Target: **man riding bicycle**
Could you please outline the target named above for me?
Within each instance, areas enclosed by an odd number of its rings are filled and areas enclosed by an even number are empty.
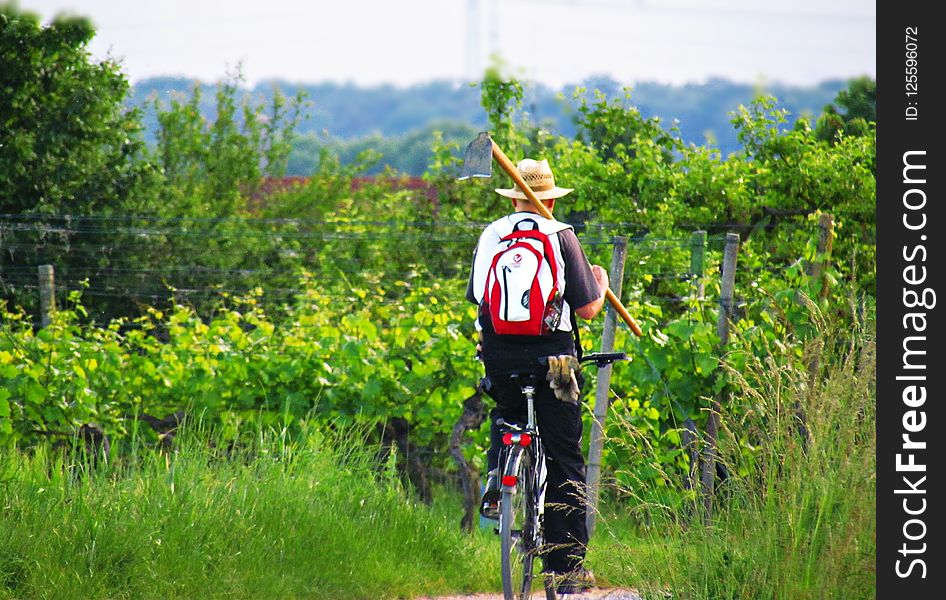
[[[480,335],[479,349],[485,368],[485,391],[497,404],[491,412],[490,448],[487,457],[489,473],[481,509],[482,515],[496,519],[499,498],[498,463],[502,441],[497,419],[508,421],[520,420],[526,410],[520,387],[513,375],[533,373],[544,382],[549,372],[549,356],[559,365],[574,364],[574,384],[569,391],[561,382],[536,386],[535,409],[547,458],[547,484],[544,539],[552,549],[545,555],[545,568],[563,582],[558,593],[581,592],[590,586],[593,578],[583,567],[586,544],[585,463],[581,447],[582,421],[578,399],[581,377],[576,362],[566,358],[578,356],[576,315],[589,320],[601,311],[609,284],[607,272],[600,266],[591,266],[571,226],[543,218],[518,186],[494,191],[511,199],[515,211],[484,228],[476,247],[466,297],[481,308],[475,325]],[[553,256],[544,258],[550,265],[558,301],[544,316],[545,326],[537,332],[523,333],[502,323],[495,307],[503,290],[501,281],[522,258],[517,253],[500,272],[498,255],[521,239],[518,235],[543,241]],[[557,199],[573,190],[556,186],[548,162],[525,159],[516,168],[539,200],[552,212]],[[521,294],[521,303],[501,301],[508,317],[508,306],[521,311],[535,310],[537,295]],[[521,231],[534,231],[538,234],[517,234]]]

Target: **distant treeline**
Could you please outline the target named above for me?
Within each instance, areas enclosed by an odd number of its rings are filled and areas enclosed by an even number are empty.
[[[486,115],[480,104],[479,87],[447,81],[436,81],[405,87],[386,85],[367,87],[336,83],[301,84],[272,80],[244,90],[262,102],[270,102],[275,88],[288,97],[302,90],[310,103],[298,127],[287,175],[309,175],[318,165],[321,149],[328,148],[346,163],[366,149],[380,153],[378,164],[368,172],[377,172],[388,166],[412,175],[420,175],[428,164],[434,131],[440,131],[446,140],[464,140],[486,127]],[[630,87],[630,102],[646,117],[659,117],[668,128],[675,123],[684,141],[718,148],[724,156],[740,147],[730,120],[732,112],[761,93],[772,94],[793,118],[810,115],[812,122],[848,83],[842,79],[826,80],[815,86],[752,85],[714,79],[705,83],[677,86],[646,82]],[[595,77],[557,90],[537,83],[526,88],[524,102],[531,121],[559,134],[574,136],[575,90],[599,90],[612,99],[625,96],[624,85],[607,77]],[[142,80],[133,86],[128,102],[143,107],[148,140],[153,140],[157,126],[152,100],[191,95],[195,85],[201,85],[202,109],[211,119],[215,110],[214,85],[186,79],[161,77]]]

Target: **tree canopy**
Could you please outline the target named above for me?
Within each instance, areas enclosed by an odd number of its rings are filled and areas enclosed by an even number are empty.
[[[2,123],[0,143],[0,212],[6,213],[63,211],[78,214],[112,209],[124,205],[150,171],[146,163],[135,160],[144,147],[141,135],[141,122],[137,111],[126,106],[125,100],[129,84],[114,61],[92,62],[85,47],[95,34],[92,24],[82,17],[60,16],[44,27],[36,15],[19,11],[15,6],[1,5],[0,10],[0,91],[0,116]]]

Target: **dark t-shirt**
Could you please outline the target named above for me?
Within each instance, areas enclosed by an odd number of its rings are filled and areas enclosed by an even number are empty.
[[[566,354],[576,355],[573,331],[557,331],[547,336],[498,335],[494,331],[488,313],[481,312],[479,317],[483,335],[482,358],[488,374],[503,374],[545,369],[539,359]],[[572,229],[566,229],[555,234],[559,237],[565,266],[564,275],[565,282],[564,299],[573,310],[582,307],[598,299],[601,293],[580,243]],[[477,303],[473,288],[472,268],[465,297],[473,303]],[[572,314],[572,328],[578,327]]]

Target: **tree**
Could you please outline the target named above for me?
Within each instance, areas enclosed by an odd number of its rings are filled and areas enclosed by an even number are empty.
[[[870,123],[876,123],[876,81],[865,76],[851,80],[847,88],[840,91],[832,104],[825,106],[823,114],[819,117],[816,128],[817,138],[823,141],[836,141],[841,132],[849,136],[865,136],[868,132]]]
[[[214,118],[208,118],[202,113],[203,91],[200,85],[194,86],[190,97],[172,98],[169,104],[157,96],[151,100],[158,124],[155,160],[164,176],[161,213],[171,216],[208,216],[225,217],[237,215],[246,209],[246,199],[257,191],[264,177],[283,177],[288,165],[296,128],[306,103],[303,91],[289,100],[277,89],[269,95],[268,107],[239,92],[238,83],[242,77],[238,70],[216,85]]]
[[[143,148],[140,121],[135,111],[126,110],[123,103],[129,85],[114,61],[91,62],[86,46],[95,33],[91,23],[84,18],[59,16],[48,26],[43,26],[35,15],[4,4],[0,9],[0,122],[0,213],[58,213],[86,214],[120,206],[133,196],[152,170],[145,163],[136,160]]]

